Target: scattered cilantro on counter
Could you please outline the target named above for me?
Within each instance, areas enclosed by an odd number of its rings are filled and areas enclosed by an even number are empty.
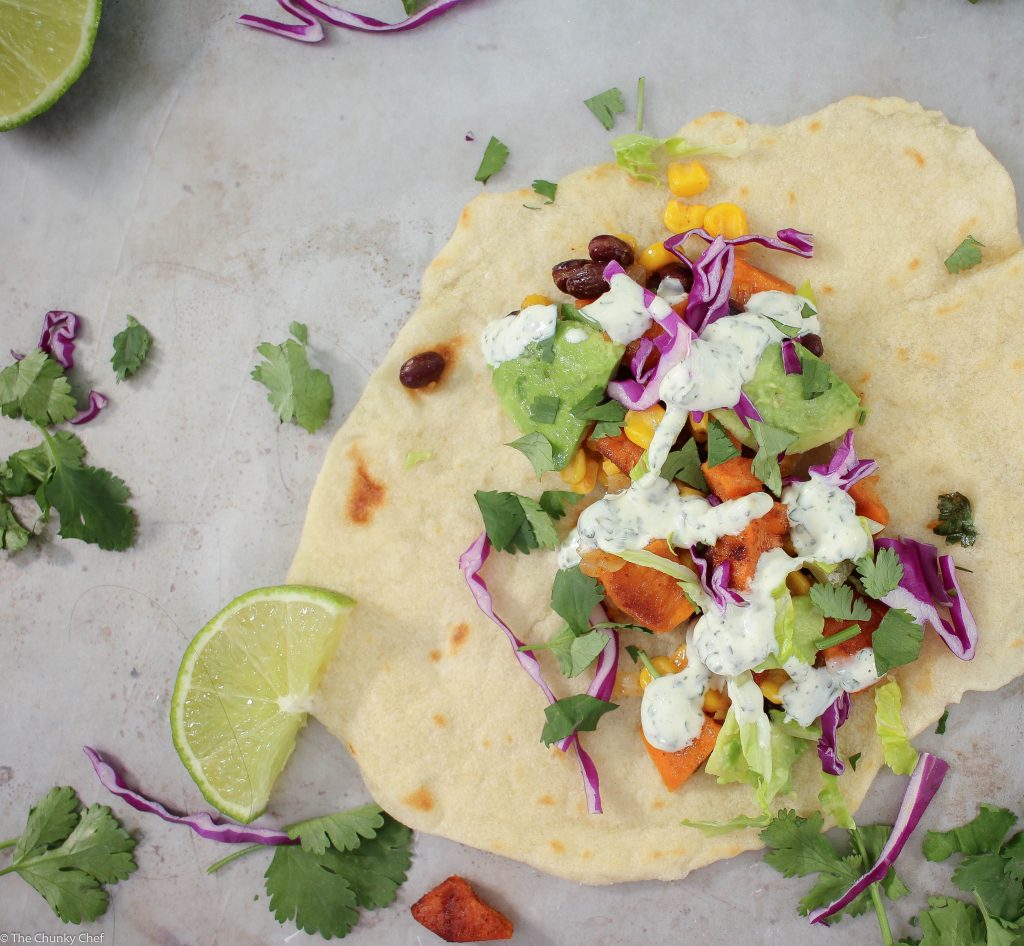
[[[550,204],[554,202],[557,190],[557,183],[539,179],[533,181],[532,188],[534,192],[543,197],[547,198],[546,204]]]
[[[15,418],[21,417],[41,427],[70,420],[77,412],[77,406],[63,367],[41,350],[36,350],[0,371],[0,411],[5,416]]]
[[[563,739],[577,731],[594,731],[604,714],[618,708],[617,704],[607,702],[586,694],[579,694],[558,700],[545,708],[546,722],[541,733],[541,741],[548,746]]]
[[[944,262],[945,267],[950,274],[956,274],[971,268],[981,263],[982,259],[981,247],[985,246],[972,236],[968,235]]]
[[[903,567],[894,550],[885,546],[876,551],[873,560],[870,553],[861,558],[856,564],[857,571],[861,579],[864,590],[869,597],[878,600],[895,589],[903,578]]]
[[[950,493],[940,495],[938,499],[938,524],[932,528],[933,533],[946,537],[947,544],[959,543],[966,548],[974,545],[978,534],[973,519],[971,501],[961,493],[955,491]]]
[[[11,865],[0,869],[0,875],[16,873],[42,895],[58,918],[67,923],[78,923],[95,920],[106,912],[110,897],[103,885],[114,884],[126,878],[138,868],[132,856],[136,842],[121,826],[108,807],[97,804],[83,809],[75,792],[69,787],[56,787],[30,809],[24,832],[20,838],[0,844],[2,848],[14,847]]]
[[[558,545],[559,539],[553,522],[565,515],[564,502],[576,502],[581,496],[563,491],[545,491],[537,501],[512,492],[476,491],[475,498],[483,519],[485,531],[493,547],[500,551],[527,553],[536,548],[555,549]]]
[[[503,168],[509,155],[509,149],[496,137],[492,136],[487,145],[474,179],[484,184],[495,174]]]
[[[607,130],[612,130],[616,120],[615,116],[625,111],[625,104],[622,92],[616,86],[589,98],[583,102]]]
[[[936,725],[935,734],[941,735],[945,735],[949,714],[948,707],[943,713]]]
[[[844,621],[857,620],[869,620],[872,615],[868,606],[861,600],[854,601],[852,589],[845,585],[836,586],[825,583],[814,584],[809,592],[811,600],[824,617]]]
[[[114,353],[111,360],[118,382],[128,379],[136,373],[147,358],[151,345],[152,337],[148,330],[132,316],[128,315],[126,328],[113,337]]]
[[[260,344],[256,350],[266,359],[252,370],[251,377],[268,389],[268,399],[282,422],[294,421],[311,433],[323,426],[330,412],[333,400],[333,387],[327,374],[310,366],[306,344],[308,336],[308,328],[300,322],[292,322],[289,329],[293,337],[277,345],[267,342]]]

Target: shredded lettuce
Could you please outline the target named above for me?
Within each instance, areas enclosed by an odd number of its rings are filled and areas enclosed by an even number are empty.
[[[898,683],[894,680],[875,690],[875,713],[876,731],[882,743],[885,762],[896,774],[910,775],[918,764],[919,754],[909,741],[901,718],[902,696]]]
[[[817,653],[815,644],[822,637],[824,620],[809,597],[803,595],[793,598],[784,581],[773,592],[776,608],[775,636],[777,645],[775,653],[771,655],[755,669],[759,671],[782,668],[787,660],[794,658],[808,665],[814,665]]]
[[[822,787],[817,798],[825,812],[832,817],[836,824],[849,830],[855,829],[856,825],[852,815],[848,809],[844,798],[839,788],[839,780],[837,776],[822,771]]]
[[[745,143],[739,142],[730,145],[698,146],[692,145],[681,137],[658,138],[636,133],[630,133],[616,138],[611,142],[617,164],[627,170],[631,175],[639,180],[657,183],[669,159],[715,154],[729,156],[735,156],[745,149]]]

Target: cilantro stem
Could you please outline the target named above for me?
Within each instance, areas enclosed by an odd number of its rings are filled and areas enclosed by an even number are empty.
[[[823,636],[815,640],[814,645],[816,650],[820,650],[843,643],[852,639],[861,633],[861,626],[856,624],[830,636]]]
[[[644,119],[645,91],[645,77],[641,76],[638,80],[637,89],[637,121],[636,125],[637,133],[642,133],[643,129]]]
[[[653,680],[658,678],[662,675],[654,666],[647,654],[643,650],[638,651],[640,659],[644,666],[648,670]]]
[[[13,864],[5,868],[0,869],[0,876],[10,873],[16,870],[20,865]]]
[[[234,852],[215,862],[208,867],[206,872],[211,875],[231,862],[256,850],[263,849],[269,845],[257,844],[253,844]]]
[[[884,946],[896,946],[893,937],[878,884],[870,884],[869,890],[878,920]],[[850,832],[856,844],[865,865],[870,865],[868,855],[859,831],[856,827]]]
[[[0,843],[0,850],[15,846],[20,839],[19,838],[16,838],[1,842]]]

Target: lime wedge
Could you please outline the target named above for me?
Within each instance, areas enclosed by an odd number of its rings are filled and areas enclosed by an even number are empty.
[[[178,674],[171,704],[172,737],[179,756],[207,800],[225,814],[241,822],[250,822],[265,810],[273,784],[294,749],[296,735],[304,725],[321,672],[336,647],[354,602],[345,596],[307,586],[282,586],[254,590],[233,600],[202,629],[186,649]]]
[[[0,131],[11,130],[51,107],[77,79],[89,62],[100,18],[101,0],[0,0]]]

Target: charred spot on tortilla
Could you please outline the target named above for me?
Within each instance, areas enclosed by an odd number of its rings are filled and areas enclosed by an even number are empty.
[[[402,802],[410,807],[422,812],[429,812],[433,810],[435,805],[434,799],[430,791],[425,786],[421,786],[403,798]]]
[[[430,657],[431,661],[436,662],[440,661],[442,658],[442,651],[435,649],[430,651]]]
[[[368,525],[377,511],[385,502],[387,490],[385,485],[370,474],[365,459],[354,444],[347,453],[356,466],[350,485],[347,504],[347,516],[354,525]]]
[[[553,806],[556,804],[556,800],[549,794],[543,794],[538,800],[538,804],[549,806]]]
[[[549,842],[550,847],[557,853],[561,854],[565,852],[566,848],[565,844],[561,841],[556,839],[551,839]]]
[[[912,158],[919,167],[924,167],[926,164],[926,159],[922,153],[916,149],[912,148],[906,148],[904,152],[907,156]]]
[[[457,625],[452,631],[450,639],[450,647],[452,654],[457,654],[469,636],[470,628],[467,623],[463,622]]]
[[[437,726],[442,728],[446,726],[448,722],[447,717],[443,714],[439,713],[435,713],[432,718],[434,722]]]

